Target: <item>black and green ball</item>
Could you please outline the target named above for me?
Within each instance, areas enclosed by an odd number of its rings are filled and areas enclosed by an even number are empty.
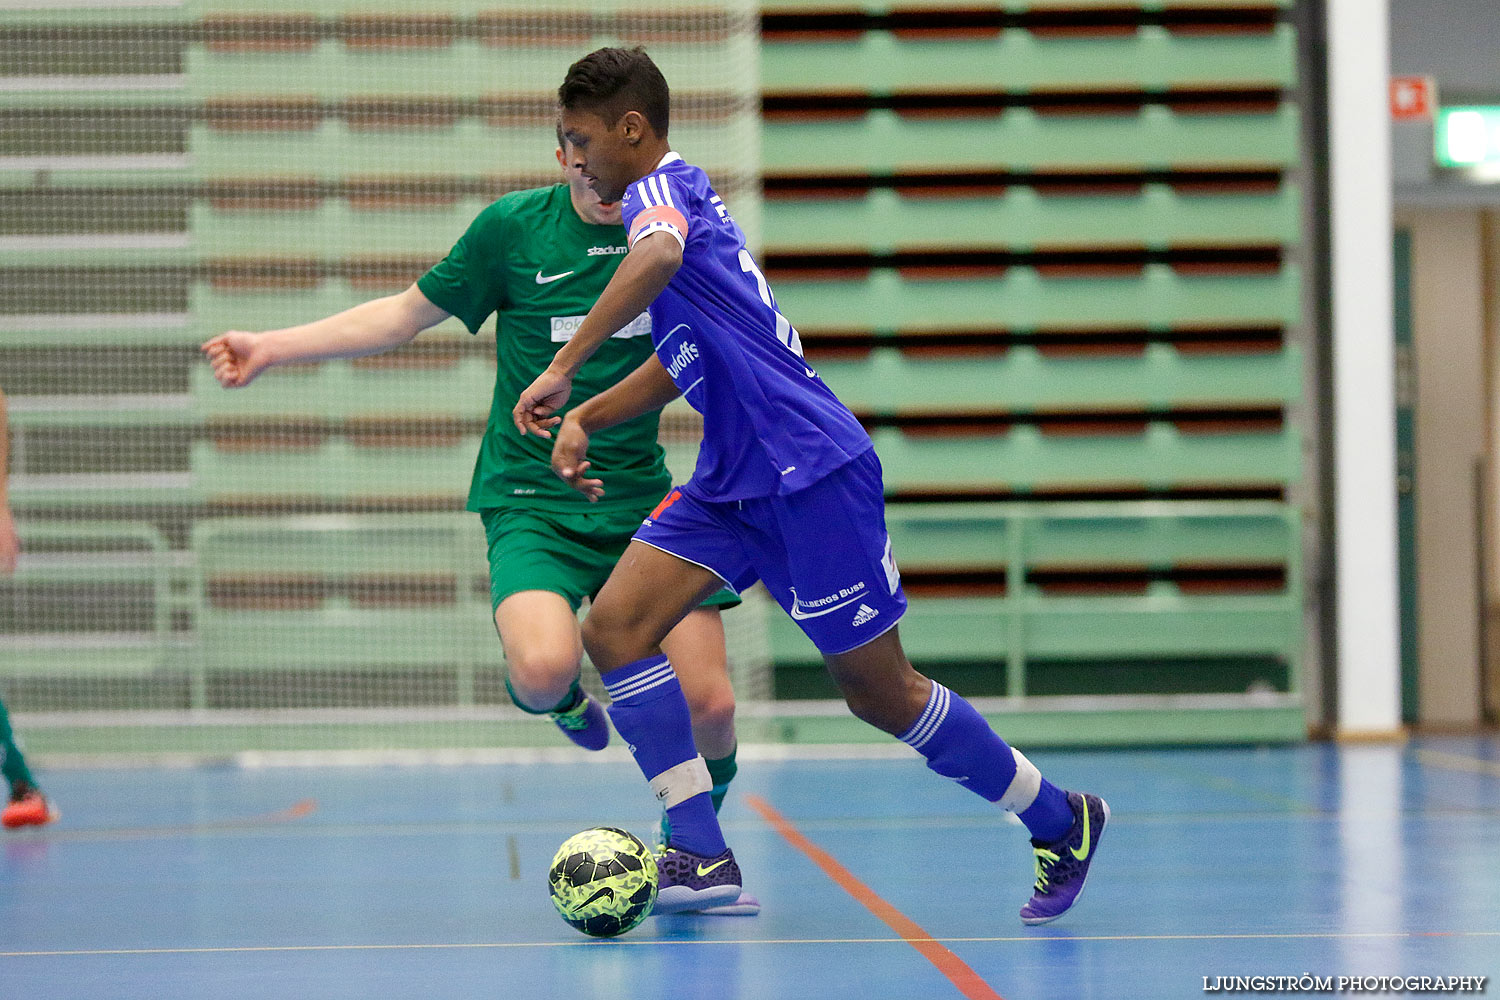
[[[612,937],[632,929],[650,913],[657,897],[658,871],[654,855],[642,841],[627,831],[608,827],[600,827],[578,833],[563,843],[554,856],[549,872],[549,885],[552,902],[565,921],[584,933],[596,937]]]

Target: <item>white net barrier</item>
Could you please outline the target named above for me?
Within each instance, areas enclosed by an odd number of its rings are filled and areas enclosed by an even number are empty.
[[[570,62],[602,44],[644,44],[673,86],[672,145],[707,170],[753,241],[760,217],[756,10],[743,2],[445,3],[196,5],[132,0],[83,6],[17,0],[0,7],[0,381],[10,403],[11,499],[24,542],[20,570],[0,583],[0,692],[36,751],[46,754],[223,753],[263,749],[488,747],[556,740],[510,707],[490,612],[483,528],[463,507],[494,384],[493,319],[477,338],[451,320],[390,355],[272,372],[242,392],[219,389],[196,348],[223,329],[263,330],[304,322],[404,288],[444,255],[479,210],[506,191],[554,183],[555,92]],[[741,699],[769,698],[771,680],[761,598],[725,615]],[[677,478],[689,468],[699,426],[687,413],[662,422]]]

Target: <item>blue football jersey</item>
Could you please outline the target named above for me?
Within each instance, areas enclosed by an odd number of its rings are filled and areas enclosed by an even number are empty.
[[[728,501],[790,493],[808,486],[873,447],[860,423],[804,361],[797,331],[778,309],[766,279],[745,246],[745,237],[702,171],[669,152],[650,174],[629,186],[621,202],[630,244],[653,232],[669,232],[684,246],[683,265],[650,307],[653,341],[657,356],[690,405],[704,416],[704,437],[694,475],[684,490],[706,501]]]

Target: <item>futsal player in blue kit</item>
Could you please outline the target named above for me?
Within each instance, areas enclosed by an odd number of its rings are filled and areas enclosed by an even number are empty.
[[[592,500],[602,496],[608,484],[589,475],[588,436],[682,396],[704,416],[704,438],[692,479],[667,495],[638,530],[583,622],[583,641],[611,696],[610,716],[669,815],[672,837],[660,859],[659,913],[700,908],[739,896],[741,875],[712,810],[708,772],[693,745],[689,712],[660,641],[684,615],[725,584],[739,591],[759,579],[816,645],[854,715],[919,750],[930,768],[1019,816],[1032,837],[1036,866],[1034,893],[1019,912],[1024,923],[1039,925],[1063,915],[1079,896],[1110,813],[1101,797],[1061,790],[999,737],[965,699],[915,671],[902,650],[896,626],[907,606],[885,525],[881,468],[870,439],[857,420],[804,361],[797,331],[781,312],[739,229],[704,173],[669,149],[669,86],[643,49],[604,48],[573,64],[559,90],[560,120],[576,166],[603,200],[620,200],[630,249],[594,307],[548,368],[521,394],[512,414],[519,432],[554,436],[553,468]],[[557,419],[578,368],[600,344],[649,306],[655,354],[625,379]]]

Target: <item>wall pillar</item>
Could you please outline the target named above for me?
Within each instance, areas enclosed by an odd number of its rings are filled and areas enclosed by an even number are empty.
[[[1392,187],[1388,98],[1389,0],[1327,0],[1331,287],[1333,358],[1337,683],[1336,732],[1348,738],[1398,733],[1400,714],[1395,481],[1393,299],[1392,278]]]

